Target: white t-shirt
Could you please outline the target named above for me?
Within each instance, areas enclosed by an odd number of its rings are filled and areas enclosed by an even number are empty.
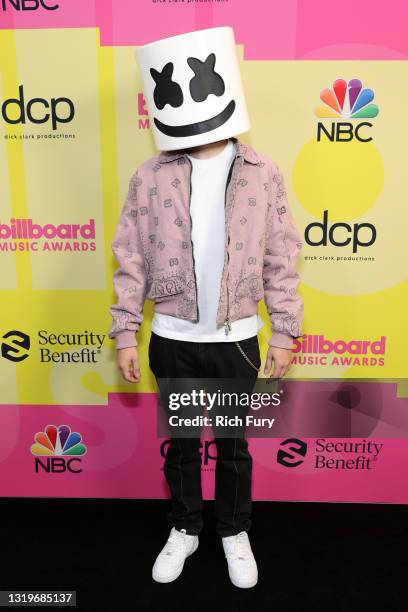
[[[257,314],[232,322],[230,332],[226,336],[224,324],[216,324],[216,318],[224,260],[225,238],[225,188],[230,167],[235,156],[235,143],[230,139],[222,151],[213,157],[202,159],[187,155],[192,163],[190,212],[192,221],[191,236],[192,240],[197,288],[199,321],[195,322],[155,312],[151,329],[157,334],[168,338],[198,342],[226,342],[242,340],[257,334],[263,323],[262,318]]]

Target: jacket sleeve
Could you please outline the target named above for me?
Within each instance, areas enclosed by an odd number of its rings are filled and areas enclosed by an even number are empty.
[[[283,175],[277,165],[273,164],[271,168],[271,179],[269,183],[270,194],[267,217],[264,262],[263,269],[264,299],[272,325],[272,336],[269,341],[268,345],[284,348],[293,348],[293,339],[302,336],[303,310],[303,301],[298,292],[300,277],[296,270],[296,265],[302,244],[300,235],[294,223],[287,197]]]
[[[113,275],[113,283],[118,302],[114,304],[109,309],[112,319],[112,324],[108,332],[108,338],[115,339],[116,349],[137,346],[137,342],[135,333],[139,328],[143,319],[143,307],[145,296],[147,278],[144,257],[144,252],[138,225],[138,191],[142,182],[137,170],[130,179],[127,196],[121,211],[115,234],[111,244],[112,250],[119,265]]]

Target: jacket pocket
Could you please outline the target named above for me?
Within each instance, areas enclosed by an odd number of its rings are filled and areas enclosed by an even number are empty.
[[[245,274],[237,284],[235,288],[235,293],[236,297],[241,298],[252,298],[256,302],[260,301],[264,296],[264,291],[262,274],[259,270],[259,272],[254,272],[247,274]]]
[[[153,279],[148,290],[146,298],[158,303],[165,300],[167,298],[184,292],[184,280],[180,276],[174,275],[162,275],[154,279]]]

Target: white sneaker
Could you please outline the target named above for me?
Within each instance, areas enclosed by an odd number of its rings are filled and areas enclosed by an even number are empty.
[[[198,535],[187,535],[185,529],[178,531],[173,527],[166,543],[162,550],[157,557],[152,570],[152,577],[156,582],[165,583],[173,581],[181,574],[186,558],[194,552],[198,546]]]
[[[249,588],[255,586],[258,580],[258,572],[257,565],[251,547],[247,532],[243,531],[236,535],[222,538],[222,543],[228,566],[228,570],[231,581],[235,586],[242,588]]]

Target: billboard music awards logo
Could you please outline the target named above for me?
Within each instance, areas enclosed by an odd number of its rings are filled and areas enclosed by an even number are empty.
[[[138,120],[138,129],[149,129],[150,125],[150,121],[148,117],[148,111],[146,106],[146,102],[142,92],[138,92],[137,97]]]
[[[317,129],[317,141],[321,140],[323,136],[330,141],[338,141],[343,142],[350,141],[354,138],[361,142],[368,142],[372,140],[372,136],[367,133],[367,129],[372,127],[372,123],[365,121],[355,121],[355,120],[375,118],[379,112],[378,106],[373,101],[375,92],[369,88],[364,88],[360,79],[354,78],[348,81],[340,78],[334,81],[332,88],[323,89],[320,94],[320,99],[324,104],[317,107],[315,113],[320,118],[329,119],[344,120],[332,122],[329,129],[323,122],[318,122]],[[347,119],[355,122],[343,121]]]
[[[385,444],[365,439],[355,440],[318,438],[308,443],[302,439],[290,438],[281,442],[276,457],[277,463],[287,468],[296,468],[302,465],[308,455],[309,464],[313,469],[340,470],[356,470],[361,471],[375,469],[378,458]]]
[[[83,444],[81,434],[77,432],[72,432],[68,425],[47,425],[44,430],[35,434],[34,438],[35,442],[31,447],[31,452],[35,457],[35,472],[44,471],[48,473],[66,473],[64,472],[78,473],[82,472],[80,457],[86,454],[88,448]]]
[[[56,225],[52,223],[34,223],[31,218],[11,218],[9,223],[0,223],[0,252],[35,252],[39,251],[52,253],[57,252],[79,252],[96,251],[96,235],[95,218],[90,218],[88,223],[67,224],[63,223]]]
[[[86,330],[82,333],[51,332],[46,330],[38,330],[38,349],[31,346],[31,336],[14,328],[3,334],[1,344],[1,357],[15,363],[23,361],[34,354],[39,356],[39,362],[44,364],[55,363],[70,364],[87,363],[98,364],[106,334],[98,334]]]
[[[378,339],[374,340],[365,340],[357,339],[353,340],[335,339],[326,338],[323,334],[308,334],[294,340],[293,358],[292,363],[298,365],[341,366],[353,367],[362,366],[368,367],[377,366],[384,366],[385,362],[386,346],[386,336],[382,336]]]

